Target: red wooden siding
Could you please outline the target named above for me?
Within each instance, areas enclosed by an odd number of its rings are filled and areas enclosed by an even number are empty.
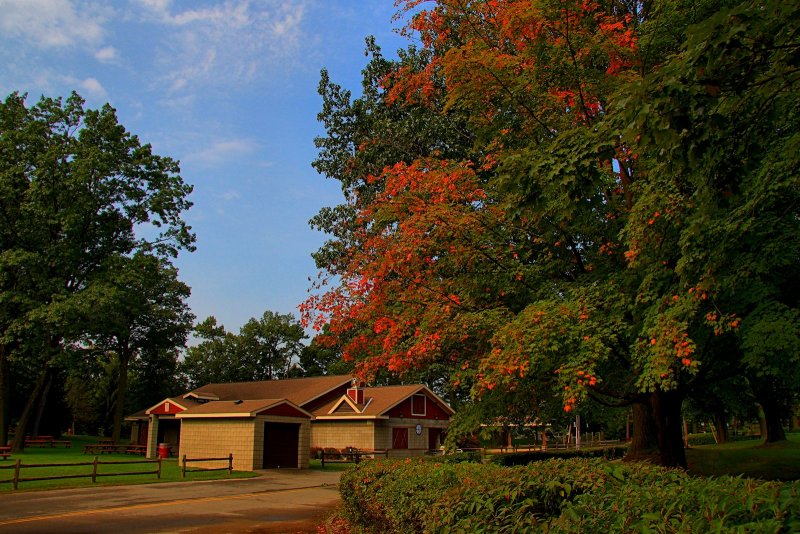
[[[412,397],[407,398],[388,412],[389,417],[400,417],[418,419],[443,420],[449,420],[449,416],[431,397],[426,395],[426,414],[423,416],[412,415]],[[414,409],[414,414],[418,411]]]
[[[184,411],[184,409],[171,400],[168,400],[163,402],[154,408],[149,412],[152,414],[162,415],[169,414],[176,414]]]
[[[269,408],[268,409],[258,413],[258,415],[271,415],[276,416],[299,417],[308,418],[308,415],[299,410],[287,403],[283,403],[279,405]]]

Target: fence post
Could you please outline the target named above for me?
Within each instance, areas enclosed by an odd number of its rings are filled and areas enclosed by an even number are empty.
[[[96,483],[97,468],[98,462],[98,458],[99,457],[95,456],[93,462],[92,481],[92,483]]]
[[[232,468],[233,454],[231,453],[229,453],[229,464],[228,468],[229,474],[230,476],[232,473]]]
[[[16,461],[15,466],[13,482],[13,488],[14,490],[18,489],[19,477],[20,470],[21,466],[21,459],[18,458]]]
[[[158,463],[157,474],[157,478],[160,479],[161,477],[161,469],[162,465],[161,461],[162,459],[160,457],[157,459]]]
[[[325,451],[323,450],[321,454],[321,467],[324,468],[325,466]]]
[[[186,470],[187,456],[184,454],[182,457],[182,471],[181,469],[182,474],[182,478],[185,478],[186,474]]]

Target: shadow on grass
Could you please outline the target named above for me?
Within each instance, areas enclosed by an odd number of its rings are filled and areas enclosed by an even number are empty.
[[[800,480],[800,433],[787,434],[787,441],[765,445],[760,441],[743,441],[717,445],[698,446],[687,449],[687,459],[690,474],[703,476],[740,475],[751,478],[780,481]]]

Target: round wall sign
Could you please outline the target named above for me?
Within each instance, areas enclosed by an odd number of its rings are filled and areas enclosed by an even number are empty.
[[[415,428],[416,433],[417,435],[421,435],[422,431],[422,427],[421,424],[417,424]]]

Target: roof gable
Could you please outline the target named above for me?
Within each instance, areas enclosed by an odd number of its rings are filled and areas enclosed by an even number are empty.
[[[393,411],[405,402],[410,400],[414,394],[424,394],[430,402],[436,405],[436,414],[448,418],[455,413],[444,401],[423,384],[411,385],[389,386],[364,388],[364,405],[355,405],[347,395],[328,403],[314,411],[314,415],[320,419],[340,417],[344,418],[357,416],[361,417],[384,418],[393,416]],[[411,409],[403,415],[412,419]],[[348,411],[342,408],[346,403],[353,411]]]
[[[196,404],[195,402],[189,399],[185,399],[178,397],[173,398],[168,398],[161,401],[155,405],[145,410],[145,414],[149,415],[153,414],[158,415],[173,415],[179,413]]]
[[[311,418],[311,414],[286,399],[253,399],[249,400],[221,401],[213,401],[195,406],[175,416],[180,419],[199,418],[250,418],[260,415],[266,415]]]
[[[364,407],[356,404],[349,396],[350,395],[345,394],[338,401],[334,403],[333,407],[328,411],[328,414],[341,413],[357,414],[361,413]]]
[[[224,383],[216,383],[208,384],[194,390],[186,395],[194,395],[200,398],[214,396],[223,401],[265,399],[278,399],[285,398],[301,407],[339,388],[345,389],[351,383],[352,377],[348,375],[335,375],[329,376],[250,382]]]

